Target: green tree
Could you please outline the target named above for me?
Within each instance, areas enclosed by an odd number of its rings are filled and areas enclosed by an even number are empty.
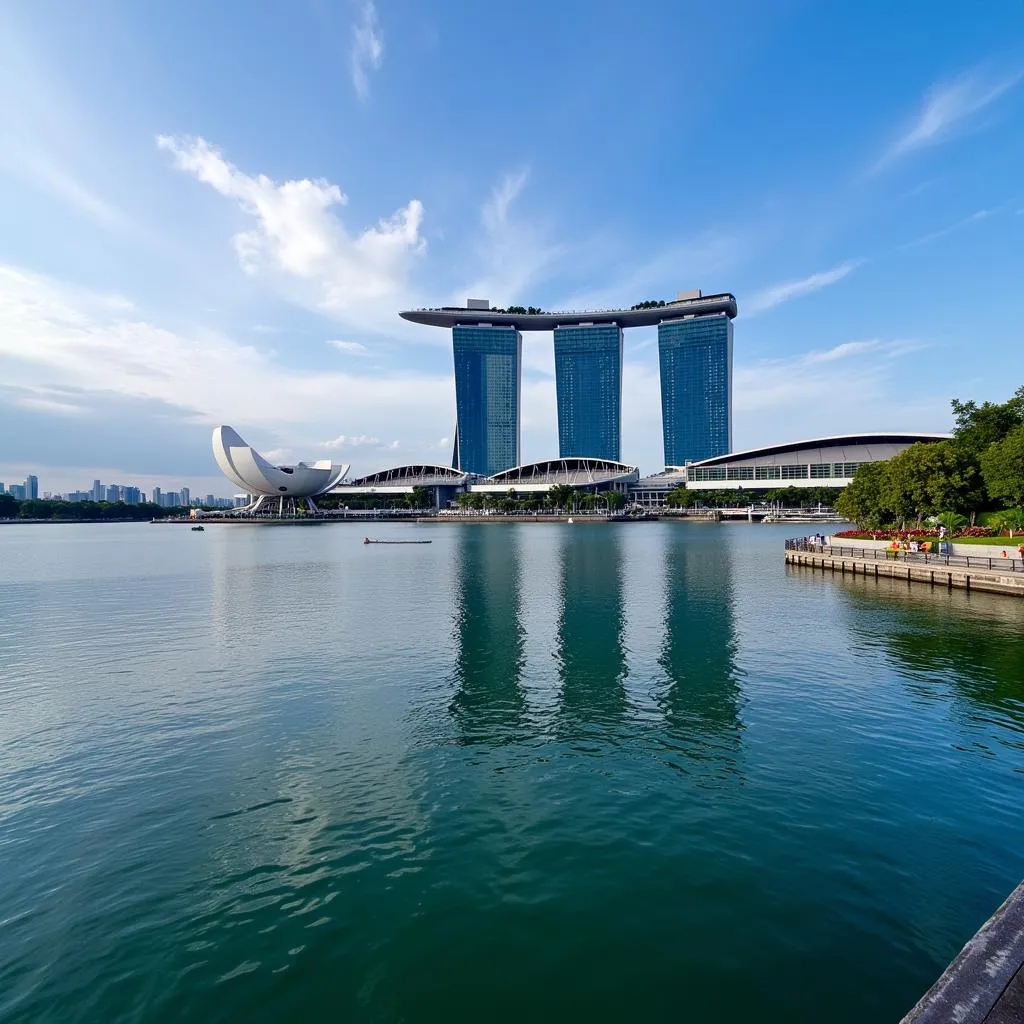
[[[957,447],[970,458],[978,460],[990,445],[1002,441],[1016,428],[1024,424],[1024,386],[1021,386],[1006,403],[985,402],[980,405],[973,401],[962,402],[955,399],[951,402],[955,419],[954,440]]]
[[[893,512],[887,505],[885,496],[888,488],[888,462],[868,462],[859,466],[853,479],[835,501],[836,512],[845,519],[855,523],[863,529],[878,529],[888,522]]]
[[[432,507],[434,503],[433,493],[431,488],[421,485],[417,485],[413,487],[412,493],[406,496],[406,503],[409,508],[414,509],[424,509]]]
[[[1007,434],[1003,439],[991,444],[981,455],[981,469],[986,487],[991,498],[1016,506],[1024,505],[1024,426],[1018,426]],[[1024,396],[1024,387],[1018,394]]]
[[[970,507],[977,498],[977,490],[974,485],[977,477],[976,469],[951,442],[915,443],[887,462],[886,483],[883,493],[883,502],[902,524],[915,518],[919,526],[925,516],[935,515],[944,510],[963,511],[975,511]]]
[[[626,505],[626,496],[621,491],[615,490],[610,490],[605,492],[604,497],[610,512],[621,510]]]

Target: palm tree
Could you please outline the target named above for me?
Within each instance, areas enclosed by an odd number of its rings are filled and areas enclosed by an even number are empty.
[[[944,527],[950,536],[954,535],[956,531],[967,525],[967,519],[963,516],[953,511],[947,511],[937,516],[936,520],[940,525]]]
[[[993,524],[1000,530],[1007,530],[1011,538],[1016,534],[1024,533],[1024,508],[1013,508],[998,513],[992,517]]]

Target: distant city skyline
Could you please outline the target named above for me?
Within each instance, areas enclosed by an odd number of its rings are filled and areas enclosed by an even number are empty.
[[[0,495],[7,494],[19,500],[43,499],[75,502],[86,501],[133,504],[148,502],[167,507],[185,507],[197,503],[232,507],[236,505],[238,496],[234,494],[225,495],[223,481],[218,491],[209,491],[204,494],[194,493],[188,485],[166,488],[156,484],[148,492],[134,484],[104,483],[97,477],[88,488],[66,487],[62,489],[45,487],[45,477],[41,488],[39,477],[35,474],[27,474],[24,484],[0,481]]]

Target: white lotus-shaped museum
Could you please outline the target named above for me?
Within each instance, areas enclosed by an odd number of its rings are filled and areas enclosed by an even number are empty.
[[[212,439],[213,454],[220,469],[237,487],[258,498],[247,510],[254,511],[273,497],[279,498],[279,509],[286,499],[290,505],[296,499],[306,499],[314,509],[311,499],[330,490],[342,480],[349,470],[349,464],[335,464],[328,459],[309,463],[300,462],[292,466],[274,466],[243,440],[233,428],[224,425],[214,428]]]

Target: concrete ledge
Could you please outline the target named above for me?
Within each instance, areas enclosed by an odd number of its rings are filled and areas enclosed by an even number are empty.
[[[934,985],[902,1020],[900,1024],[1006,1024],[1021,1020],[1020,1012],[1024,1004],[1024,882],[1022,882],[962,950]]]
[[[1024,572],[991,570],[975,567],[947,566],[939,562],[929,563],[868,557],[846,556],[786,550],[785,561],[790,565],[846,574],[905,580],[908,584],[917,583],[1020,597],[1024,598]]]

